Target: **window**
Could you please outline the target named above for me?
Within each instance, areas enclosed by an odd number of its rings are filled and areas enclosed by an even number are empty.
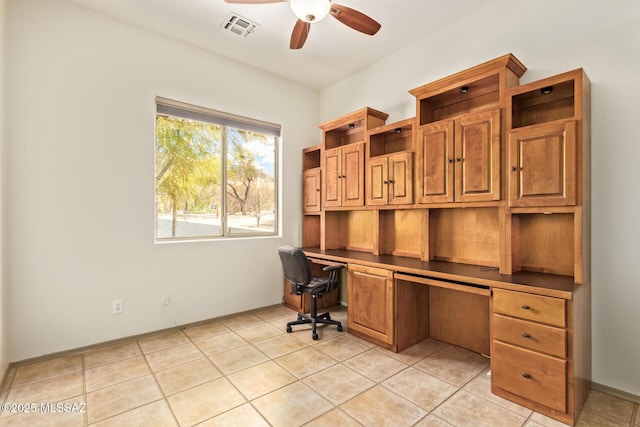
[[[155,182],[155,241],[224,237],[239,237],[276,235],[278,230],[277,203],[277,154],[280,131],[280,126],[157,97],[156,104]]]

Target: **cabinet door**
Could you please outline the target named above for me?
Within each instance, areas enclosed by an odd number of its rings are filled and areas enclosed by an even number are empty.
[[[304,171],[303,184],[303,192],[304,212],[319,212],[321,209],[321,169],[312,169]]]
[[[425,125],[420,130],[417,149],[419,162],[418,171],[418,203],[427,203],[452,202],[454,197],[453,189],[454,177],[453,163],[454,159],[454,141],[453,137],[454,121],[445,121]]]
[[[393,271],[356,265],[349,265],[348,276],[348,326],[350,330],[364,334],[379,341],[392,345],[394,344],[394,298]]]
[[[388,161],[389,200],[388,201],[389,204],[409,204],[413,203],[413,174],[412,153],[400,153],[389,156]]]
[[[342,168],[342,189],[343,195],[342,206],[364,206],[364,196],[365,192],[364,185],[364,163],[365,143],[359,143],[357,144],[351,144],[343,147]]]
[[[366,204],[374,206],[379,205],[386,205],[388,202],[389,179],[388,172],[388,157],[373,157],[368,160],[367,166],[366,189]]]
[[[550,206],[575,205],[576,201],[576,121],[571,121],[532,126],[513,131],[509,135],[510,185],[510,206]]]
[[[322,183],[324,189],[323,194],[325,206],[342,206],[342,191],[341,187],[342,179],[342,150],[338,148],[338,149],[325,150],[323,161],[324,179]]]
[[[455,122],[455,201],[460,202],[492,201],[500,199],[500,135],[501,131],[500,116],[500,108],[495,110],[472,114],[463,117]]]

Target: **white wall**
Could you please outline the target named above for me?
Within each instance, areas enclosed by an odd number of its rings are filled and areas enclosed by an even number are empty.
[[[279,303],[283,292],[282,273],[276,250],[279,245],[300,243],[301,148],[321,142],[318,128],[318,92],[169,39],[66,3],[53,0],[9,0],[8,16],[7,77],[8,134],[7,149],[7,199],[3,206],[8,225],[6,234],[10,304],[10,361],[19,360],[191,322]],[[154,97],[158,95],[283,125],[281,179],[286,185],[282,200],[282,238],[167,244],[154,244]],[[124,314],[111,315],[111,301],[124,299]],[[168,309],[160,306],[160,294],[171,293],[172,303]]]
[[[528,2],[498,0],[485,9],[433,36],[419,41],[361,72],[322,91],[320,99],[321,121],[367,106],[390,113],[388,123],[415,116],[415,100],[406,91],[426,83],[508,53],[514,53],[529,69],[521,80],[522,84],[583,66],[592,83],[592,260],[593,382],[640,396],[640,341],[638,337],[640,288],[637,276],[640,206],[637,184],[640,180],[640,132],[637,103],[640,98],[640,60],[638,53],[640,42],[640,2],[633,0],[611,2],[572,0],[543,0]]]
[[[5,234],[4,219],[5,217],[2,209],[0,208],[0,382],[5,373],[9,362],[8,341],[8,296],[4,252],[4,238]],[[5,92],[5,46],[6,12],[7,0],[0,0],[0,207],[5,205],[4,198],[5,168],[4,161],[5,139]]]

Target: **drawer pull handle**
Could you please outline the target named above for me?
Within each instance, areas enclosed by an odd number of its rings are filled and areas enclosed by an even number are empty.
[[[530,334],[526,333],[523,333],[520,335],[524,338],[531,338]]]
[[[522,374],[522,378],[523,377],[527,379],[530,379],[531,377],[531,375],[527,373],[523,373],[525,374]]]
[[[530,306],[526,305],[522,305],[521,308],[527,310],[531,309],[530,308]]]

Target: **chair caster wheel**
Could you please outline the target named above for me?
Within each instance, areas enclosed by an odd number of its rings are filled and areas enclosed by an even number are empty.
[[[337,326],[337,331],[340,332],[344,331],[343,330],[343,327],[340,325]]]
[[[314,332],[313,334],[312,332],[312,339],[314,340],[318,340],[318,334]]]
[[[292,327],[291,326],[287,326],[286,328],[286,332],[289,333],[293,332],[292,331]]]

